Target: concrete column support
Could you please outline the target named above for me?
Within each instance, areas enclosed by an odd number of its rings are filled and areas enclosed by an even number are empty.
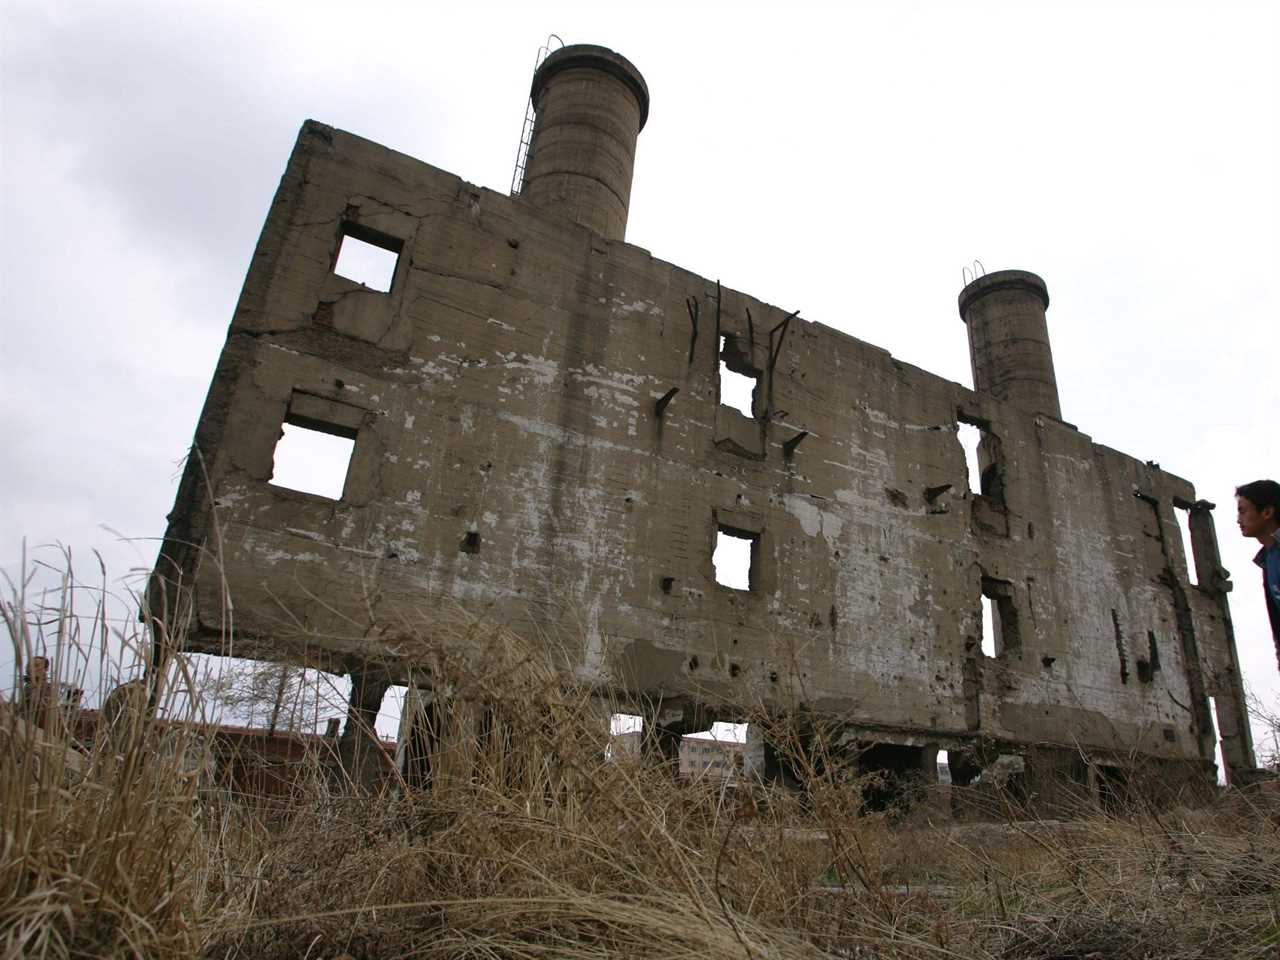
[[[375,724],[385,694],[390,685],[389,678],[381,670],[353,671],[350,675],[352,684],[346,722],[338,743],[338,754],[344,769],[354,783],[367,789],[373,789],[385,772],[386,760],[378,742]]]

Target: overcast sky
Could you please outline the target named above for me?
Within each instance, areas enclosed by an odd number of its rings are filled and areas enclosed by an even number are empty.
[[[549,33],[618,49],[645,74],[653,101],[639,144],[627,239],[665,259],[888,349],[898,358],[969,385],[967,341],[955,308],[964,264],[1032,270],[1046,279],[1052,302],[1048,315],[1064,417],[1096,440],[1184,476],[1214,503],[1224,562],[1237,582],[1231,605],[1247,682],[1277,706],[1280,689],[1252,551],[1234,527],[1233,485],[1278,473],[1276,343],[1280,322],[1280,76],[1280,5],[1272,3],[1023,3],[521,4],[234,3],[5,2],[0,11],[0,224],[0,552],[12,572],[23,540],[100,550],[115,578],[150,564],[251,252],[301,122],[311,117],[377,141],[500,192],[508,191],[535,53]]]

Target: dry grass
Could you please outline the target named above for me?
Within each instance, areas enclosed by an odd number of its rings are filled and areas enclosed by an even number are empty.
[[[440,703],[432,789],[365,793],[320,765],[299,772],[299,792],[281,804],[245,802],[212,785],[195,703],[183,723],[141,723],[81,748],[58,723],[36,736],[14,708],[1,714],[0,799],[0,951],[12,957],[285,958],[801,958],[1003,958],[1007,960],[1139,960],[1143,958],[1260,958],[1280,955],[1280,802],[1262,795],[1233,795],[1208,808],[1107,818],[1091,810],[1068,823],[1011,821],[974,825],[928,822],[929,802],[908,818],[861,815],[861,787],[832,758],[806,767],[807,796],[763,788],[734,792],[714,783],[679,783],[657,762],[607,757],[607,727],[598,703],[567,688],[519,639],[491,629],[477,658],[437,657],[432,673],[453,695]],[[37,644],[20,595],[4,609],[10,635],[25,659]],[[76,635],[69,609],[53,642],[89,649],[102,630]],[[158,691],[162,700],[177,688],[180,672]]]

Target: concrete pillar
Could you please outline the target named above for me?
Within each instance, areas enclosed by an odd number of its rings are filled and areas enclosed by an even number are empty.
[[[649,97],[644,78],[628,60],[607,48],[590,45],[570,45],[549,54],[534,74],[531,96],[537,114],[528,153],[521,195],[540,207],[558,213],[612,240],[624,240],[638,133],[648,117]]]
[[[1013,404],[1030,413],[1042,413],[1062,419],[1045,314],[1049,301],[1046,285],[1040,277],[1026,271],[1006,270],[979,277],[965,287],[959,295],[959,313],[967,326],[975,390]]]
[[[377,716],[390,681],[382,671],[376,670],[351,670],[351,690],[346,723],[338,743],[338,755],[344,769],[354,784],[367,789],[374,789],[386,774],[386,759],[381,750],[375,727]]]

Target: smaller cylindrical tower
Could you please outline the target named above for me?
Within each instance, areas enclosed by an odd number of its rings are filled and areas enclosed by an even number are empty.
[[[562,47],[546,57],[533,76],[531,95],[536,117],[528,151],[521,196],[544,209],[555,211],[613,240],[624,240],[638,133],[647,119],[649,100],[647,85],[638,70],[625,58],[605,47],[579,44]]]
[[[1031,413],[1042,413],[1062,419],[1046,319],[1049,298],[1045,282],[1033,273],[1017,270],[1005,270],[979,277],[964,287],[959,296],[959,313],[967,325],[974,389],[1015,405]]]

